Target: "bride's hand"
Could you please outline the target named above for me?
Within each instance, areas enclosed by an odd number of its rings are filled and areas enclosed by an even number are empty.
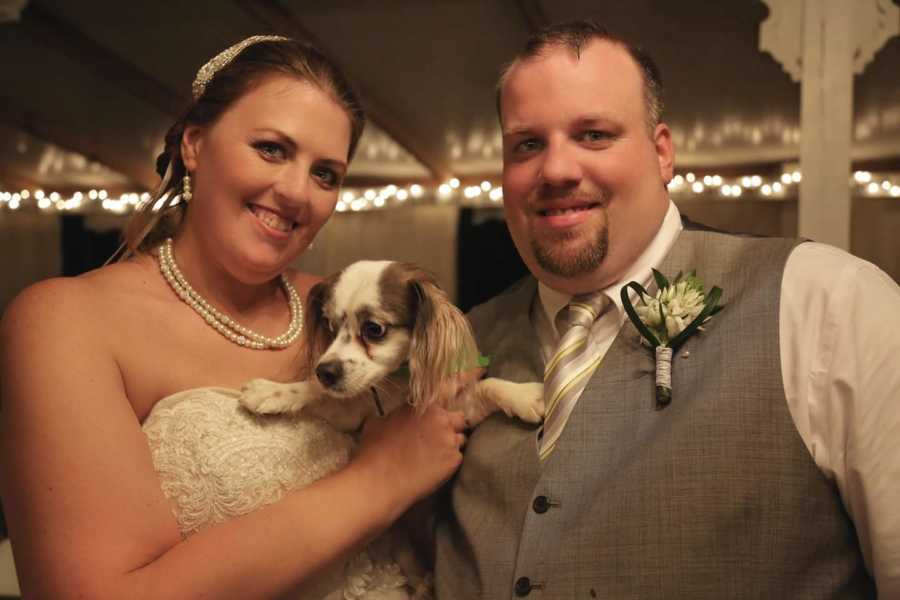
[[[385,487],[393,494],[398,505],[398,516],[409,506],[434,490],[450,478],[459,466],[462,459],[461,449],[466,440],[464,432],[466,425],[463,414],[433,405],[417,416],[410,406],[404,406],[384,418],[370,418],[365,425],[356,458],[354,462],[371,467],[377,485]]]

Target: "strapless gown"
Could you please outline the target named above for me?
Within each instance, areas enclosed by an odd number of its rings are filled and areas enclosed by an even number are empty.
[[[169,500],[182,536],[187,537],[207,527],[247,513],[278,500],[288,492],[306,485],[342,467],[348,462],[354,443],[351,437],[336,430],[320,419],[300,416],[261,416],[253,414],[240,407],[238,390],[211,387],[186,390],[167,397],[157,403],[143,424],[163,492]],[[364,551],[343,566],[317,577],[303,599],[382,599],[405,598],[405,578],[395,563]]]

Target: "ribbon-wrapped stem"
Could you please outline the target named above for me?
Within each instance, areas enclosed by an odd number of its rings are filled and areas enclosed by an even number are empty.
[[[656,400],[658,408],[662,408],[668,405],[672,399],[672,384],[671,380],[672,354],[672,348],[664,346],[656,346],[655,351],[656,367],[655,371],[656,391]]]

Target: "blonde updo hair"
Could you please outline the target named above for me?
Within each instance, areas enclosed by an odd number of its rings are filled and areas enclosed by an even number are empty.
[[[152,199],[136,210],[126,226],[123,236],[124,258],[134,254],[147,252],[175,233],[187,209],[186,203],[176,201],[182,191],[183,179],[186,172],[181,155],[182,135],[187,125],[210,126],[233,104],[265,76],[273,74],[285,74],[314,85],[332,97],[345,111],[351,124],[351,136],[347,159],[352,159],[364,128],[365,115],[356,95],[343,74],[332,61],[312,45],[288,39],[268,39],[250,44],[236,55],[207,81],[202,93],[192,101],[181,118],[172,125],[165,136],[165,148],[156,160],[156,169],[162,180]],[[157,210],[153,210],[162,198],[164,204]]]

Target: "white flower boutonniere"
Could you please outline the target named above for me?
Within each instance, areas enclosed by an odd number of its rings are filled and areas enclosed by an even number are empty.
[[[653,274],[658,290],[654,298],[639,283],[632,281],[621,289],[621,298],[627,315],[642,337],[642,342],[654,349],[656,360],[656,394],[657,406],[661,408],[669,404],[672,397],[671,368],[673,353],[709,319],[723,308],[717,304],[723,291],[718,287],[713,287],[708,294],[704,292],[703,284],[693,271],[685,275],[681,273],[670,283],[662,273],[653,268]],[[633,288],[639,295],[640,304],[633,307],[628,290]]]

